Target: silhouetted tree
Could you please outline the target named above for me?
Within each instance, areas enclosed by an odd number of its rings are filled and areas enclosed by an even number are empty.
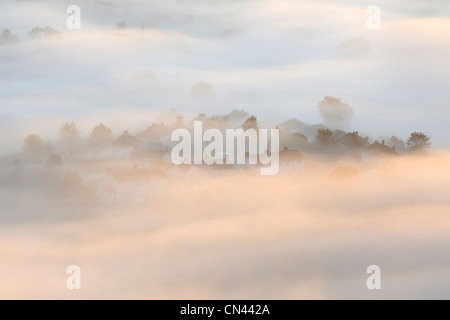
[[[344,128],[350,125],[351,121],[353,117],[354,113],[351,107],[347,104],[342,102],[341,99],[335,97],[327,96],[319,103],[317,107],[320,113],[324,120],[326,126],[333,128]]]
[[[79,140],[79,132],[76,126],[73,121],[71,122],[67,122],[60,127],[59,131],[59,135],[63,143],[74,144],[72,143],[77,143]]]
[[[401,153],[405,152],[406,148],[406,146],[405,142],[401,139],[395,136],[393,136],[388,140],[387,144],[391,147],[395,147],[396,151],[400,153]]]
[[[351,133],[353,141],[352,143],[352,147],[355,148],[361,148],[363,145],[363,141],[361,137],[359,136],[359,132],[357,131],[355,131]]]
[[[45,153],[46,149],[46,145],[43,139],[37,135],[33,134],[30,134],[24,139],[23,150],[33,157],[37,157],[41,156]]]
[[[319,129],[315,137],[316,142],[317,142],[323,145],[330,145],[334,143],[334,139],[332,137],[333,134],[331,130],[327,129]]]
[[[252,115],[242,124],[242,128],[245,130],[249,129],[253,129],[258,130],[257,118],[253,115]]]
[[[429,142],[430,138],[427,135],[422,132],[412,132],[406,144],[412,151],[424,151],[430,148],[431,147],[431,143]]]
[[[116,29],[124,29],[128,28],[128,26],[125,22],[121,21],[123,22],[119,22],[116,26]]]
[[[111,143],[113,139],[112,130],[104,125],[105,124],[101,123],[100,124],[93,128],[93,129],[90,135],[90,141],[92,145],[97,146],[103,146],[107,145]]]
[[[38,27],[33,28],[29,33],[30,37],[33,38],[40,38],[55,35],[60,34],[60,32],[56,30],[51,27],[47,26],[43,28],[38,26]]]
[[[60,156],[58,155],[53,154],[51,155],[50,156],[48,160],[48,165],[50,165],[55,166],[60,165],[62,164],[62,160]]]
[[[10,43],[15,41],[17,39],[16,36],[12,35],[12,34],[9,29],[4,29],[1,34],[0,37],[0,42],[4,44]]]

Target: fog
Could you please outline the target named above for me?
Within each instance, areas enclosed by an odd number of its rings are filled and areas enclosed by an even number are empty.
[[[448,216],[450,205],[448,197],[450,162],[449,154],[437,154],[424,157],[407,156],[374,165],[348,159],[332,162],[308,158],[306,174],[301,177],[280,175],[272,177],[248,175],[233,171],[217,175],[175,176],[155,182],[157,187],[136,204],[131,201],[107,205],[92,201],[92,193],[79,187],[39,188],[2,186],[2,223],[0,239],[0,272],[3,276],[0,298],[52,298],[253,299],[354,298],[358,299],[449,298],[448,283],[450,277],[449,234],[450,220]],[[80,265],[82,272],[82,290],[69,291],[65,287],[65,269],[72,264]],[[382,291],[371,291],[366,288],[366,268],[374,263],[382,268]],[[338,166],[351,166],[358,170],[358,175],[332,174]],[[83,188],[100,187],[85,181]],[[71,197],[61,197],[62,193]]]
[[[234,0],[157,1],[81,0],[81,30],[66,29],[66,8],[73,2],[55,0],[21,1],[3,0],[0,5],[0,32],[8,28],[14,37],[0,40],[0,295],[2,299],[28,298],[87,299],[361,299],[450,298],[449,216],[450,158],[448,151],[450,20],[450,7],[447,0],[417,1],[410,0],[378,1],[382,17],[380,30],[368,30],[366,23],[370,1]],[[431,137],[432,149],[419,154],[408,150],[379,157],[346,147],[325,153],[305,131],[288,145],[301,153],[304,166],[294,174],[284,172],[272,177],[260,176],[251,168],[220,169],[203,166],[177,167],[167,161],[162,140],[140,141],[144,147],[105,145],[99,151],[90,144],[90,133],[101,122],[111,129],[114,140],[126,131],[136,137],[154,123],[164,123],[167,129],[178,115],[189,122],[203,112],[207,117],[228,115],[233,110],[257,116],[260,128],[272,128],[294,117],[317,130],[323,122],[315,106],[326,96],[340,97],[356,113],[347,132],[365,140],[369,147],[378,138],[380,148],[391,150],[386,138],[396,136],[406,141],[411,132],[422,131]],[[76,144],[62,142],[57,130],[67,121],[74,121],[81,136]],[[382,290],[368,290],[366,268],[372,264],[382,267]],[[68,265],[80,265],[82,289],[70,291],[66,287]],[[24,138],[33,133],[42,139],[41,153],[29,154],[24,149]],[[28,33],[37,26],[53,28],[60,33],[33,39]],[[123,21],[127,28],[116,28]]]

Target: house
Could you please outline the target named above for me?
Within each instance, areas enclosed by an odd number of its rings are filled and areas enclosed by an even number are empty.
[[[292,133],[284,130],[280,130],[280,137],[279,135],[280,140],[279,145],[280,143],[280,147],[286,147],[291,149],[295,149],[299,148],[308,144],[308,137],[302,134],[303,133],[296,132]]]
[[[169,130],[165,127],[163,122],[159,123],[155,123],[153,122],[150,126],[139,134],[138,135],[139,138],[145,141],[152,140],[159,140],[163,138],[168,135],[169,135]]]
[[[113,146],[124,147],[136,147],[141,144],[141,141],[129,133],[128,130],[125,130],[122,135],[115,140],[113,142]]]
[[[132,156],[131,155],[135,149],[135,147],[119,146],[109,146],[96,153],[94,159],[100,161],[113,160],[128,159]]]
[[[390,147],[386,145],[384,139],[381,144],[376,140],[375,142],[367,147],[366,148],[366,152],[371,155],[373,156],[382,157],[388,157],[397,155],[395,147]]]
[[[359,132],[357,131],[350,133],[348,133],[340,134],[339,130],[335,130],[337,131],[333,132],[334,140],[344,146],[350,148],[363,148],[369,146],[369,144],[368,137],[365,138],[359,135]]]
[[[151,151],[160,152],[164,152],[167,148],[170,142],[170,138],[171,134],[168,127],[164,126],[164,123],[152,123],[152,125],[138,135],[139,139],[143,140],[143,145],[141,145],[144,152]]]
[[[97,152],[92,153],[88,153],[85,158],[90,159],[101,161],[112,160],[129,159],[136,148],[136,147],[142,142],[130,134],[126,129],[121,136],[114,140],[111,146],[106,147],[101,150]]]
[[[168,125],[168,129],[170,133],[171,134],[174,130],[179,129],[190,129],[190,128],[185,122],[182,116],[177,116],[175,121],[171,123]]]
[[[206,114],[202,113],[190,122],[190,126],[193,127],[195,121],[200,121],[202,122],[203,130],[214,128],[224,131],[225,129],[229,128],[228,123],[227,116],[218,116],[206,117]]]
[[[192,121],[203,121],[203,122],[207,120],[206,115],[207,114],[201,113]]]
[[[381,144],[380,142],[376,141],[370,145],[361,152],[361,161],[367,165],[372,166],[377,166],[388,161],[390,161],[397,155],[395,147],[388,147],[383,140]]]
[[[339,129],[337,129],[332,132],[332,137],[335,141],[338,140],[338,139],[348,133],[344,131]]]
[[[305,163],[303,155],[297,150],[289,150],[286,146],[283,150],[279,152],[279,174],[293,176],[303,176],[305,171]]]
[[[244,110],[232,110],[226,117],[227,120],[230,128],[240,128],[245,121],[250,117],[250,114]]]

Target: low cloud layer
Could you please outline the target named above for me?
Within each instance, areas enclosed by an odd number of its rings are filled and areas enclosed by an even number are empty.
[[[41,217],[7,222],[4,215],[17,213],[21,193],[10,189],[2,204],[17,204],[1,215],[3,226],[0,235],[0,255],[7,258],[0,261],[0,274],[4,275],[0,292],[1,298],[120,298],[223,299],[382,298],[448,298],[450,294],[447,284],[450,278],[448,219],[449,157],[441,155],[424,158],[404,158],[384,163],[375,170],[364,170],[359,177],[330,178],[330,174],[337,165],[359,165],[348,160],[332,164],[310,159],[308,174],[301,178],[273,177],[248,177],[231,173],[214,179],[172,180],[169,187],[160,186],[159,197],[150,197],[142,204],[99,207],[61,205],[55,208],[30,196],[36,216],[40,207],[48,209]],[[70,291],[65,288],[66,267],[73,264],[80,265],[82,272],[82,291]],[[382,268],[382,291],[369,291],[366,286],[366,268],[374,263]],[[46,196],[55,205],[56,201],[49,192]]]

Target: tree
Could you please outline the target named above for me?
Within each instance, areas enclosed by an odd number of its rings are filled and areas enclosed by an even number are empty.
[[[56,35],[60,34],[60,32],[56,30],[51,27],[47,26],[43,28],[38,26],[38,27],[33,28],[28,34],[29,34],[31,38],[38,39],[36,38],[41,38],[49,36]]]
[[[128,28],[128,25],[123,21],[119,22],[116,26],[116,29],[124,29]]]
[[[48,160],[48,165],[54,166],[58,166],[62,164],[62,160],[60,156],[55,154],[51,154]]]
[[[406,146],[405,142],[401,139],[394,135],[389,139],[387,143],[390,147],[394,147],[395,148],[397,152],[401,153],[405,152],[406,148]]]
[[[422,132],[412,132],[406,144],[412,151],[424,151],[430,148],[431,147],[431,143],[429,142],[430,138],[425,134]]]
[[[319,103],[317,107],[320,113],[324,120],[326,126],[337,129],[339,128],[341,129],[349,126],[353,117],[354,113],[351,107],[347,104],[342,102],[341,99],[335,97],[327,96]]]
[[[29,154],[35,157],[38,157],[42,155],[45,151],[46,150],[46,146],[44,140],[40,137],[39,136],[34,134],[30,134],[24,139],[23,150]]]
[[[92,145],[97,146],[103,146],[107,145],[112,142],[113,139],[112,130],[104,125],[105,124],[101,123],[100,124],[93,128],[93,129],[90,135],[90,141]]]
[[[332,131],[328,129],[319,129],[315,137],[315,140],[319,143],[325,145],[330,145],[334,143],[334,141],[332,137]]]
[[[355,131],[351,133],[352,139],[352,147],[355,148],[361,148],[363,145],[363,138],[359,136],[359,132],[357,131]]]
[[[12,35],[9,29],[4,29],[1,34],[0,37],[0,43],[4,43],[4,44],[13,42],[17,39],[16,36]]]
[[[71,122],[67,122],[61,126],[59,130],[59,134],[61,139],[63,143],[74,144],[72,143],[77,143],[79,140],[79,132],[76,126],[73,121]]]
[[[242,124],[242,128],[245,130],[251,129],[258,130],[257,118],[253,115],[252,115]]]

